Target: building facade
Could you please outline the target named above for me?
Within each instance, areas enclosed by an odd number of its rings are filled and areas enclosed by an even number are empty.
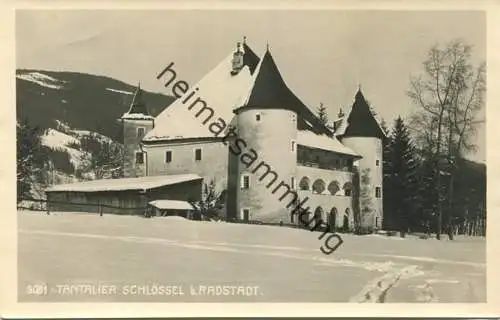
[[[218,190],[226,195],[226,218],[270,222],[299,223],[293,212],[297,205],[310,212],[311,217],[321,219],[337,229],[352,229],[358,213],[360,225],[369,228],[381,228],[383,218],[382,197],[382,141],[386,137],[359,89],[352,107],[335,121],[333,131],[322,124],[319,120],[286,85],[268,48],[259,58],[244,40],[216,67],[192,87],[176,78],[177,73],[169,67],[162,72],[165,82],[170,84],[178,99],[154,119],[150,119],[146,109],[133,109],[134,105],[145,105],[136,98],[141,96],[138,88],[130,111],[122,116],[126,158],[123,171],[129,176],[142,175],[151,176],[192,173],[202,176],[205,182],[214,181]],[[140,127],[144,128],[144,138],[133,132]]]

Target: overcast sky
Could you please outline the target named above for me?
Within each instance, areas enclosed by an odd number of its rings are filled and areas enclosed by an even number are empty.
[[[168,10],[144,11],[47,10],[43,11],[18,11],[16,16],[17,68],[30,68],[63,71],[73,71],[110,76],[131,84],[140,83],[146,90],[171,94],[170,88],[164,88],[156,75],[172,61],[179,78],[192,85],[224,58],[244,36],[258,55],[262,55],[268,42],[272,54],[288,86],[313,110],[322,102],[328,109],[331,120],[337,114],[339,107],[351,105],[359,83],[363,92],[380,116],[390,122],[399,115],[407,116],[414,108],[404,92],[408,89],[410,75],[420,72],[427,51],[432,45],[459,38],[474,46],[473,56],[475,62],[486,60],[486,18],[483,12],[421,11],[406,12],[398,11],[227,11]],[[481,161],[485,159],[485,130],[481,127],[477,139],[480,150],[469,158]]]

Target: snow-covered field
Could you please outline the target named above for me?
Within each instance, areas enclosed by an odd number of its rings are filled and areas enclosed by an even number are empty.
[[[375,235],[366,236],[342,235],[344,244],[329,256],[320,253],[319,233],[280,227],[191,221],[176,217],[146,219],[141,217],[74,213],[57,213],[48,215],[20,210],[18,214],[19,276],[19,301],[131,301],[172,302],[189,301],[224,302],[228,301],[295,302],[486,302],[486,288],[485,239],[458,237],[455,241],[411,238],[404,239]]]

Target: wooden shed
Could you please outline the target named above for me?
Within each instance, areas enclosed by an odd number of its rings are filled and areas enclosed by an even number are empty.
[[[187,202],[200,200],[201,194],[203,177],[193,174],[150,176],[137,178],[107,179],[52,186],[46,190],[48,211],[104,213],[142,215],[147,214],[150,202],[157,200],[175,200]]]

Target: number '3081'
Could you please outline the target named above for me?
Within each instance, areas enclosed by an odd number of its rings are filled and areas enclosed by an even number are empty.
[[[46,284],[41,283],[39,284],[27,285],[26,289],[26,293],[29,295],[39,295],[37,296],[43,295],[47,295],[48,291],[48,288]]]

